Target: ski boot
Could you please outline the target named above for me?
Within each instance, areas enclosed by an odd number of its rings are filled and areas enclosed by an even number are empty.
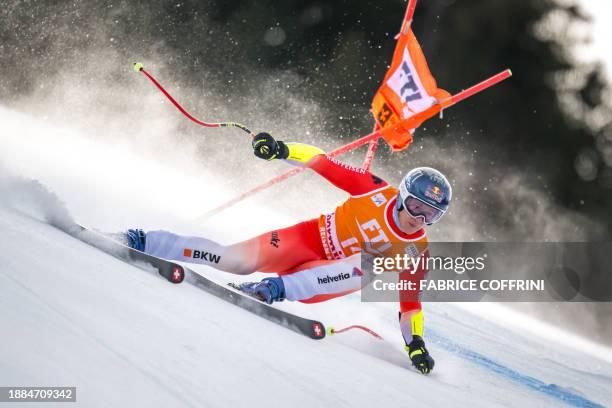
[[[126,233],[125,232],[125,237],[126,245],[130,247],[139,251],[144,252],[145,250],[146,237],[146,233],[141,229],[128,229]]]
[[[281,277],[275,278],[266,278],[259,282],[248,282],[240,284],[230,284],[230,286],[245,293],[247,295],[271,305],[275,301],[283,301],[285,298],[285,288]]]

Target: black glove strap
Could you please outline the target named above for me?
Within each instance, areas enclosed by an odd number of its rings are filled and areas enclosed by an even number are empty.
[[[277,141],[278,149],[276,157],[278,159],[287,159],[289,156],[289,149],[288,147],[285,143],[281,141]]]

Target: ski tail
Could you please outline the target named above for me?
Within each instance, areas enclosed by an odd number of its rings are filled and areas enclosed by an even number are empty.
[[[185,269],[177,263],[152,256],[127,246],[114,237],[110,237],[98,232],[80,225],[78,225],[79,228],[70,232],[70,235],[111,255],[119,259],[139,267],[146,269],[152,268],[157,270],[158,274],[173,284],[179,284],[185,279]]]

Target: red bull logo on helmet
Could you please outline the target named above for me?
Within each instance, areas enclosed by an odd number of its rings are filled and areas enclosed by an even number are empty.
[[[433,186],[432,188],[425,191],[424,194],[427,197],[433,200],[438,203],[442,202],[444,198],[444,194],[441,190],[439,186]]]

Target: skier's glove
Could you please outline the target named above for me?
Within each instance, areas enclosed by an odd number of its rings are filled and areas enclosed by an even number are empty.
[[[281,141],[276,141],[269,133],[260,133],[254,137],[252,141],[252,146],[254,150],[254,154],[258,157],[266,160],[281,159],[286,159],[289,155],[289,150],[286,144]]]
[[[410,358],[414,367],[419,370],[423,374],[429,374],[434,366],[434,361],[427,350],[424,342],[422,338],[418,335],[414,335],[410,344],[406,345],[405,348],[408,352]]]

